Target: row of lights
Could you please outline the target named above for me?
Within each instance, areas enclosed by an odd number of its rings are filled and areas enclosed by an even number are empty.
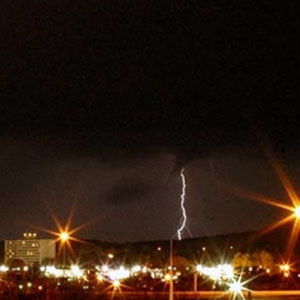
[[[31,288],[33,287],[33,284],[30,282],[29,281],[26,285],[26,287],[30,289]],[[42,285],[38,285],[37,288],[40,292],[41,291],[43,290],[43,286]],[[25,289],[24,288],[24,285],[23,284],[19,284],[18,288],[21,290]]]

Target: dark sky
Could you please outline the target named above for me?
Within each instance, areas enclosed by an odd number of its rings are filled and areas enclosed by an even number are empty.
[[[41,1],[0,1],[1,32],[0,37],[0,100],[0,238],[17,237],[23,230],[32,226],[54,227],[47,206],[51,207],[61,219],[65,219],[73,203],[76,202],[74,225],[94,219],[93,223],[79,234],[83,237],[122,241],[129,240],[169,238],[174,235],[180,220],[180,169],[184,166],[187,179],[187,200],[188,226],[193,236],[209,235],[262,228],[280,217],[283,212],[224,192],[223,186],[242,187],[286,200],[286,195],[262,151],[262,145],[266,140],[286,168],[295,183],[300,180],[299,147],[299,65],[300,61],[299,36],[300,22],[296,11],[297,1],[161,1],[103,0],[71,1],[63,0]]]

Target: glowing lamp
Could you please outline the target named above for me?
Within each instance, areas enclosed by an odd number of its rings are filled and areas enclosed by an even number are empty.
[[[119,288],[120,286],[120,281],[118,280],[114,280],[113,283],[113,287],[115,288]]]
[[[171,276],[170,274],[166,274],[165,276],[165,280],[168,281],[170,281],[172,277]]]
[[[295,208],[294,212],[297,219],[300,219],[300,206],[299,206]]]
[[[198,264],[197,266],[196,264],[196,270],[197,272],[201,272],[203,269],[202,265]]]
[[[103,277],[101,274],[97,274],[97,280],[100,282],[102,282],[104,278]]]
[[[243,290],[243,286],[241,282],[235,281],[231,283],[230,286],[230,291],[235,294],[241,294],[242,290]]]
[[[69,238],[69,233],[65,232],[62,232],[60,235],[60,239],[62,242],[66,242]]]
[[[290,266],[287,264],[282,264],[280,267],[281,270],[285,272],[288,272],[290,270]]]

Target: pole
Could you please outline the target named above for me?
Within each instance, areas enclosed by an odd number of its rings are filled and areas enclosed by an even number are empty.
[[[169,300],[173,300],[174,299],[173,282],[173,241],[171,238],[170,243],[170,277],[169,294]]]
[[[66,255],[66,246],[64,241],[63,248],[63,268],[65,271],[65,267]]]
[[[33,263],[31,263],[30,266],[30,276],[32,282],[33,279]]]
[[[194,272],[194,291],[197,292],[197,282],[198,278],[196,277],[198,277],[196,272],[195,274]]]

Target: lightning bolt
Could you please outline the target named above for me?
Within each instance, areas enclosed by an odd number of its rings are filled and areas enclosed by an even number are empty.
[[[187,216],[185,206],[185,200],[186,182],[184,172],[184,168],[182,168],[180,174],[182,182],[182,183],[181,202],[180,202],[182,213],[182,222],[178,230],[177,231],[177,235],[179,240],[183,239],[182,238],[182,232],[185,228],[186,226]]]

